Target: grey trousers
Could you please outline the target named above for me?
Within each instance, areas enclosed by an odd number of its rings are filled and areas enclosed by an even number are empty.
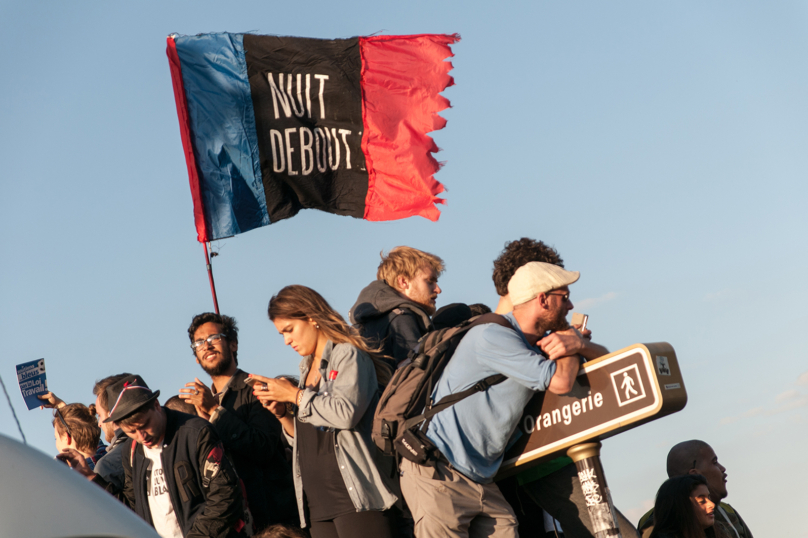
[[[585,499],[577,473],[575,465],[571,464],[541,479],[531,482],[519,487],[520,491],[527,494],[531,500],[541,507],[560,522],[565,538],[594,538],[594,532]],[[623,538],[640,538],[637,530],[625,517],[619,510],[615,509],[619,528]]]
[[[443,463],[437,463],[437,478],[432,468],[419,466],[405,459],[401,463],[401,490],[414,518],[414,529],[416,538],[518,538],[517,521],[514,512],[495,484],[478,484]]]

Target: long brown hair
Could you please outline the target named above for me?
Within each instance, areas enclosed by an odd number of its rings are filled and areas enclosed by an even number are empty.
[[[719,538],[724,536],[716,524],[704,530],[700,527],[693,504],[690,499],[692,492],[700,485],[708,486],[706,479],[702,475],[694,474],[689,474],[670,478],[663,483],[657,494],[654,510],[654,528],[649,538],[654,538],[668,534],[674,535],[681,538]],[[716,502],[716,515],[718,507]]]
[[[301,285],[291,285],[285,287],[269,300],[268,315],[271,321],[279,318],[307,320],[313,320],[326,337],[335,343],[347,343],[359,349],[370,357],[374,365],[379,386],[386,386],[392,375],[391,368],[384,360],[379,348],[373,348],[368,343],[354,328],[347,324],[342,316],[332,308],[329,304],[319,293],[312,289]]]

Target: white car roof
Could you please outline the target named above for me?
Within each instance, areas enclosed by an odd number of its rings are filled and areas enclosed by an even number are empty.
[[[65,464],[0,433],[0,538],[36,537],[41,538],[95,537],[114,538],[160,538],[156,531],[133,512],[97,485],[92,483]]]

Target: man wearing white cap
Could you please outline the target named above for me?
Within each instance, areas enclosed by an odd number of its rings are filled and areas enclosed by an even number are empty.
[[[566,316],[573,306],[569,299],[569,285],[578,280],[579,274],[548,263],[532,262],[518,268],[507,288],[515,309],[504,316],[511,325],[511,329],[495,324],[487,324],[471,329],[462,340],[432,394],[432,401],[438,401],[445,396],[465,390],[488,376],[503,374],[508,379],[435,414],[426,434],[444,456],[434,469],[402,460],[402,490],[415,518],[415,533],[418,538],[483,536],[496,537],[518,537],[516,516],[492,480],[501,465],[504,452],[526,405],[538,390],[562,394],[571,391],[581,359],[576,355],[548,359],[538,344],[547,332],[567,328]]]

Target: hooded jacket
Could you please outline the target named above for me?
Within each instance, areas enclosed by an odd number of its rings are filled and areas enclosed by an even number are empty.
[[[358,299],[350,311],[350,321],[359,331],[361,335],[370,341],[372,345],[381,345],[383,354],[394,359],[394,367],[407,358],[410,351],[414,349],[420,338],[432,328],[431,320],[421,305],[410,300],[400,294],[384,281],[377,280],[372,282],[360,292]]]
[[[213,428],[206,420],[164,408],[166,415],[166,428],[161,456],[167,488],[180,527],[185,538],[201,538],[205,537],[232,538],[244,536],[243,507],[242,495],[236,474],[224,454],[223,446]],[[125,484],[123,490],[119,490],[99,476],[93,480],[106,489],[134,511],[149,524],[153,525],[146,489],[149,463],[141,445],[130,439],[121,445]]]

